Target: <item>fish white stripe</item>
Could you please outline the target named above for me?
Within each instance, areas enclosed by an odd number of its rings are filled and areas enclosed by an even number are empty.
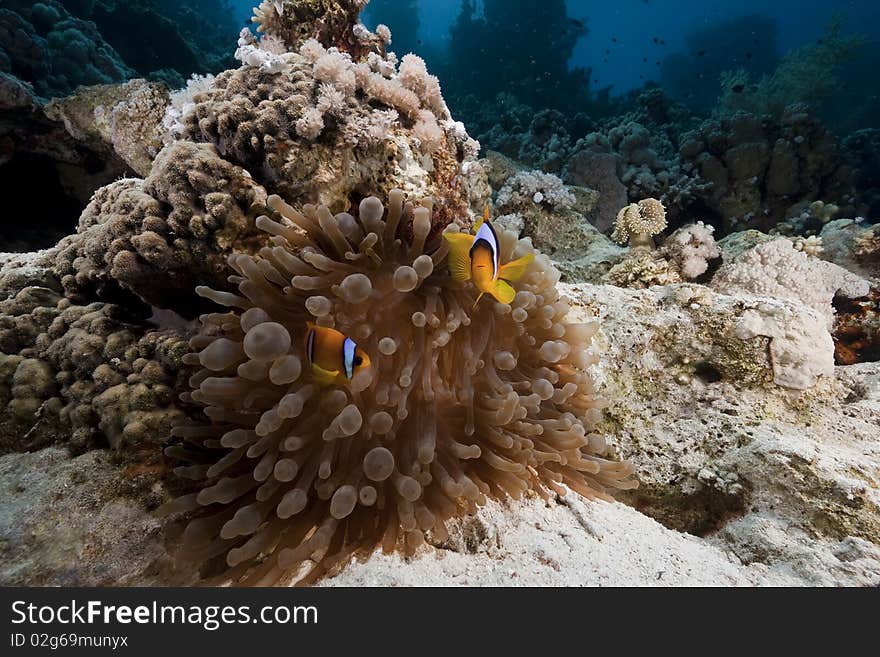
[[[500,267],[500,258],[497,237],[493,228],[488,222],[483,222],[476,234],[474,242],[471,248],[471,255],[480,241],[485,242],[489,248],[492,256],[493,270],[493,280],[497,278]]]
[[[308,334],[307,341],[307,347],[306,351],[309,364],[312,364],[314,359],[314,351],[315,329],[310,329]]]
[[[346,376],[350,380],[353,376],[353,363],[355,354],[356,344],[352,339],[346,338],[343,343],[343,359]]]

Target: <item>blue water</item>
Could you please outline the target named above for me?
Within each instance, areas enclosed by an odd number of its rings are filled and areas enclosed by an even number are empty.
[[[842,12],[851,31],[864,33],[874,38],[880,28],[880,4],[875,0],[775,0],[771,2],[756,0],[619,0],[612,1],[569,0],[565,2],[572,17],[585,19],[590,31],[577,45],[570,63],[574,66],[592,66],[598,86],[612,85],[616,91],[623,92],[642,86],[645,80],[657,80],[656,61],[685,46],[685,37],[696,28],[739,16],[760,13],[776,21],[778,29],[777,43],[779,54],[815,40],[835,14]],[[461,9],[461,0],[418,0],[420,25],[419,38],[425,43],[443,48],[449,44],[449,27]],[[252,0],[234,0],[238,16],[243,23],[251,16]],[[655,36],[663,39],[667,45],[658,45],[652,40]],[[370,23],[370,6],[364,14]],[[607,48],[613,50],[610,58],[604,54]]]
[[[760,14],[773,20],[778,31],[773,49],[779,57],[794,48],[810,43],[821,35],[827,23],[838,13],[845,17],[847,30],[875,39],[880,27],[880,4],[875,0],[775,0],[771,2],[760,0],[618,0],[613,2],[589,0],[566,0],[569,15],[586,23],[590,33],[579,40],[569,62],[571,66],[592,67],[594,86],[599,87],[611,86],[615,93],[622,93],[641,87],[648,81],[659,81],[658,62],[671,53],[686,50],[686,37],[696,29],[741,16]],[[462,0],[418,0],[419,38],[426,50],[443,52],[450,46],[449,29],[461,10]],[[244,25],[249,21],[254,0],[232,0],[237,19]],[[368,4],[364,17],[368,25],[374,26]],[[384,0],[390,3],[404,4],[405,0]],[[522,48],[529,48],[529,41],[523,41]],[[666,44],[655,43],[655,36]],[[392,33],[396,26],[391,22]]]

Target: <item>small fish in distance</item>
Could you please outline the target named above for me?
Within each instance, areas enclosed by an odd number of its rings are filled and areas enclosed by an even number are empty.
[[[448,232],[443,235],[450,245],[449,266],[452,277],[455,281],[463,283],[470,280],[480,293],[473,307],[475,307],[484,294],[489,294],[502,303],[508,304],[512,302],[516,293],[510,283],[520,279],[524,274],[528,265],[533,261],[534,255],[530,254],[505,264],[501,265],[497,235],[488,220],[488,207],[483,218],[477,225],[475,234]]]
[[[305,339],[305,355],[314,379],[319,385],[348,384],[356,373],[369,367],[371,363],[369,356],[352,340],[333,328],[317,326],[308,321]]]

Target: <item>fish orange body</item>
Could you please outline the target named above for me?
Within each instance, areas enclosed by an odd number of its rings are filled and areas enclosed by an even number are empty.
[[[314,379],[321,385],[342,384],[348,383],[356,373],[370,366],[370,360],[366,353],[344,334],[332,328],[317,326],[308,322],[304,343],[305,355]]]
[[[459,282],[471,281],[480,293],[477,301],[485,294],[489,294],[501,303],[510,304],[515,296],[515,291],[508,281],[516,281],[524,275],[527,267],[534,259],[534,255],[530,254],[505,264],[500,263],[499,248],[496,233],[487,219],[488,209],[483,220],[479,223],[475,234],[448,232],[443,234],[450,246],[449,263],[450,271],[454,279]]]

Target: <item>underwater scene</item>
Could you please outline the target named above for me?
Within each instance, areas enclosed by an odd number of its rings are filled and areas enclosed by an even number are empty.
[[[16,586],[880,586],[880,6],[875,1],[617,0],[0,0],[0,340],[0,584]]]

